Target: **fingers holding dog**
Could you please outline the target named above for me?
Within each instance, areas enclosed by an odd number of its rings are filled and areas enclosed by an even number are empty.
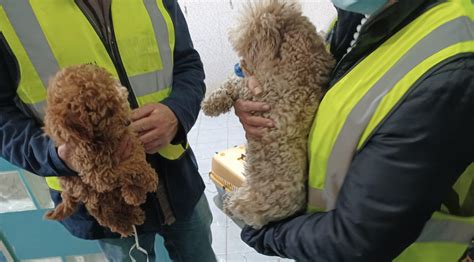
[[[178,121],[176,116],[172,110],[166,105],[158,103],[153,103],[141,107],[135,110],[132,114],[132,127],[138,134],[140,140],[144,145],[146,153],[151,154],[155,153],[163,147],[171,143],[171,142],[176,135],[178,130]]]
[[[262,93],[262,90],[260,85],[256,78],[254,76],[250,76],[248,80],[248,84],[247,86],[252,93],[254,95],[258,95]]]
[[[73,150],[72,146],[66,143],[61,145],[57,148],[57,153],[59,158],[65,163],[68,168],[76,172],[78,172],[78,168],[73,164],[72,159]]]
[[[246,132],[246,137],[261,138],[265,135],[265,128],[271,128],[275,126],[274,122],[270,119],[264,117],[258,116],[253,115],[259,112],[261,113],[270,111],[270,107],[268,104],[261,102],[248,101],[239,99],[234,103],[235,113],[239,118],[240,122],[242,123],[243,127]]]
[[[263,102],[258,102],[239,99],[235,101],[234,105],[237,116],[239,112],[248,112],[246,113],[255,112],[266,112],[270,110],[270,106],[267,104]]]
[[[158,129],[152,129],[151,131],[145,132],[140,133],[139,136],[140,141],[142,142],[145,148],[145,152],[149,153],[154,153],[158,150],[165,146],[167,144],[167,140],[165,136],[161,136],[161,131]]]

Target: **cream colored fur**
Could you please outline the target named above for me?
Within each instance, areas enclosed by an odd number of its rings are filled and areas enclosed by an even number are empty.
[[[271,111],[262,115],[275,121],[276,128],[267,128],[264,139],[248,139],[245,168],[246,184],[230,194],[224,201],[224,208],[228,214],[243,220],[246,224],[259,228],[269,222],[285,218],[303,209],[306,204],[306,188],[308,168],[307,157],[307,139],[316,110],[323,95],[323,88],[327,83],[334,61],[330,54],[326,51],[324,41],[317,33],[316,29],[307,17],[303,16],[299,4],[292,1],[278,0],[265,0],[248,6],[238,25],[231,33],[230,39],[235,50],[242,59],[241,63],[246,75],[254,75],[261,85],[262,93],[253,96],[247,87],[248,78],[231,77],[217,90],[210,95],[201,106],[206,115],[215,116],[229,111],[237,99],[265,102],[271,106]]]

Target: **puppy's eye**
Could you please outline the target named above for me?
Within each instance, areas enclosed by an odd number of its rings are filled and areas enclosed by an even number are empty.
[[[128,119],[126,120],[125,120],[124,124],[125,126],[129,126],[131,123],[132,122]]]

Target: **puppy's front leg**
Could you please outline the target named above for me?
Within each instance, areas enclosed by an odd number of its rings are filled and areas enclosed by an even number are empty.
[[[75,198],[72,195],[65,191],[64,190],[61,194],[62,202],[58,205],[54,209],[47,212],[44,216],[44,218],[51,220],[62,220],[68,217],[73,214],[76,210],[79,204]]]
[[[243,84],[243,79],[233,76],[228,79],[221,87],[213,92],[202,104],[202,109],[205,114],[209,116],[217,116],[230,110],[234,102],[239,98],[238,94],[238,90]]]
[[[117,170],[121,178],[121,195],[125,202],[130,205],[138,206],[146,201],[147,193],[156,191],[158,183],[158,176],[153,168],[147,163],[143,160],[137,160],[133,163],[129,163],[131,165],[123,166]]]

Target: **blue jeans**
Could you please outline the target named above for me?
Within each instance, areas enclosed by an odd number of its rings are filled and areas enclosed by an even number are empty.
[[[162,237],[164,238],[166,248],[173,261],[212,262],[216,261],[215,255],[212,249],[212,237],[210,227],[212,220],[212,216],[206,196],[204,194],[198,202],[192,215],[188,218],[181,221],[177,221],[171,225],[163,227]],[[132,237],[117,239],[105,239],[99,240],[99,246],[108,260],[114,262],[131,261],[129,254],[130,249],[136,243],[133,235]],[[147,251],[149,262],[155,261],[156,257],[154,249],[155,233],[145,233],[138,236],[140,246]],[[134,249],[132,255],[137,262],[146,261],[146,256],[142,253]]]

